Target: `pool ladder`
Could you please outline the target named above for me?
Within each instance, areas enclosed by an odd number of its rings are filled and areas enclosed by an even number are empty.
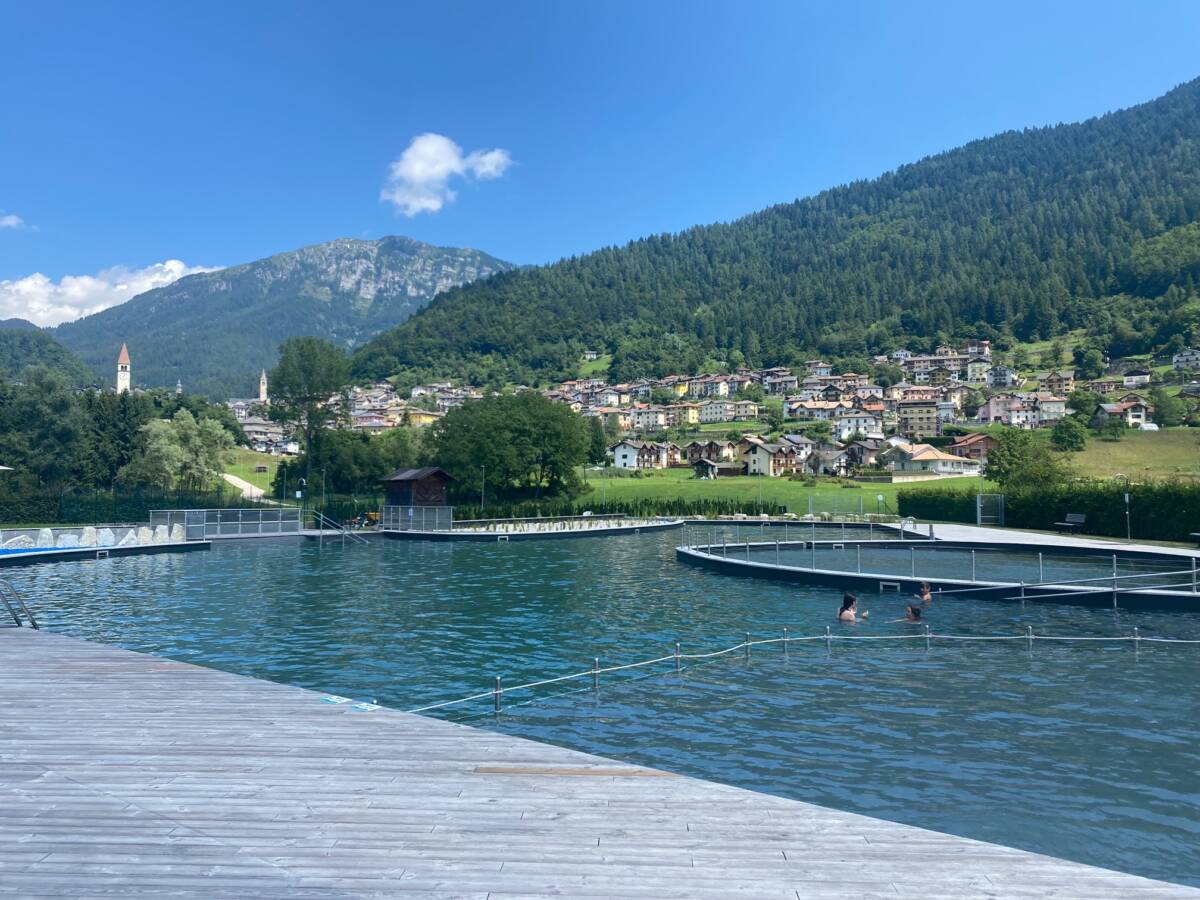
[[[339,532],[344,544],[346,539],[362,544],[369,544],[370,542],[365,538],[355,533],[349,528],[316,510],[312,511],[314,523],[319,531],[323,532],[327,528]]]
[[[0,580],[0,601],[14,621],[17,627],[25,627],[20,614],[23,613],[31,627],[36,630],[40,629],[38,622],[29,610],[20,594],[12,584],[6,580]]]

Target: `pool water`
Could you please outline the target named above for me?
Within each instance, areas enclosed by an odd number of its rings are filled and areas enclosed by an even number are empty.
[[[436,713],[483,727],[785,796],[1159,878],[1200,885],[1200,645],[1061,644],[969,643],[846,642],[828,649],[823,641],[792,645],[786,656],[777,644],[691,666],[678,675],[663,665],[650,677],[606,675],[595,694],[587,681],[530,695],[510,695],[499,718],[487,699]],[[833,624],[840,591],[736,577],[679,564],[673,556],[678,533],[668,533],[524,543],[376,542],[369,546],[271,540],[219,544],[212,551],[40,565],[15,573],[14,581],[47,628],[115,645],[407,709],[490,689],[496,674],[510,684],[589,669],[595,656],[605,665],[659,656],[681,641],[684,652],[716,649],[753,636],[823,634],[827,625],[858,635],[906,634],[902,597],[862,595],[871,623],[858,627]],[[935,631],[962,634],[1060,634],[1125,635],[1136,625],[1144,636],[1200,639],[1200,616],[944,598],[926,613]]]

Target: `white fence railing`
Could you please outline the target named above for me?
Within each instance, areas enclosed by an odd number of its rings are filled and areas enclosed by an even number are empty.
[[[453,507],[443,506],[414,506],[386,505],[381,508],[380,523],[382,529],[393,531],[418,531],[423,532],[450,531],[454,528]]]

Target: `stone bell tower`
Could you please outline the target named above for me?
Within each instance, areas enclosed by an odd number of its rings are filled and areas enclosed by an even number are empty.
[[[131,362],[129,353],[126,344],[123,343],[117,360],[116,389],[117,393],[126,393],[130,391],[131,383]]]

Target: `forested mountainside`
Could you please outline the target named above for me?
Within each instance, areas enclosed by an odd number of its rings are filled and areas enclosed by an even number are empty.
[[[78,353],[100,378],[110,380],[121,343],[127,343],[132,359],[135,384],[171,387],[180,379],[188,391],[222,397],[256,394],[258,371],[275,365],[278,344],[290,337],[309,334],[327,338],[348,348],[400,323],[430,302],[439,292],[511,268],[509,264],[476,250],[438,247],[395,235],[377,240],[340,239],[213,272],[191,275],[96,314],[58,327],[54,336]]]
[[[1197,79],[1149,103],[1079,123],[1000,134],[906,166],[870,181],[853,183],[735,220],[644,239],[541,267],[521,269],[447,292],[403,325],[377,336],[355,354],[355,372],[362,377],[461,377],[478,383],[541,382],[575,373],[584,347],[612,352],[612,381],[720,365],[792,365],[813,353],[845,357],[885,351],[902,343],[920,349],[954,337],[989,336],[998,342],[1047,338],[1073,328],[1088,328],[1097,346],[1126,354],[1197,339],[1197,262],[1200,252],[1200,83]]]
[[[18,317],[0,321],[0,374],[7,378],[16,378],[26,367],[38,365],[46,366],[65,375],[74,386],[91,384],[95,380],[89,370],[78,357],[35,325]]]

